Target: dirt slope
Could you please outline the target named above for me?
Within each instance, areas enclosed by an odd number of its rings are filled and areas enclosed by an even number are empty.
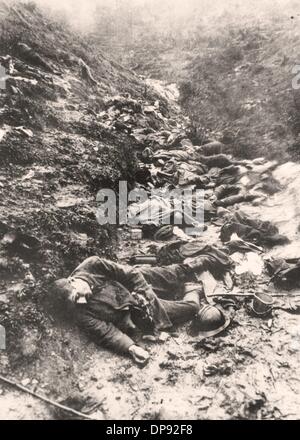
[[[154,21],[147,25],[137,21],[133,28],[137,36],[131,38],[127,36],[126,42],[128,50],[122,50],[122,45],[111,45],[110,50],[134,70],[154,78],[163,79],[181,84],[181,103],[194,124],[196,132],[195,141],[201,143],[204,135],[208,133],[229,144],[233,153],[242,157],[253,157],[266,156],[285,160],[292,154],[293,158],[299,157],[299,88],[295,90],[292,82],[296,75],[300,60],[298,47],[300,11],[297,2],[287,0],[264,4],[260,2],[252,2],[248,5],[243,2],[229,3],[225,12],[225,5],[208,4],[206,11],[204,1],[198,3],[193,14],[187,5],[188,20],[184,21],[184,13],[179,21],[167,17],[168,13],[161,8],[159,18],[155,21],[153,12],[149,14],[149,19]]]
[[[102,187],[115,188],[119,180],[127,180],[130,186],[135,179],[137,168],[136,151],[140,150],[140,142],[131,134],[134,129],[148,132],[166,128],[173,112],[168,106],[167,101],[137,76],[108,58],[84,39],[68,29],[66,23],[53,22],[31,3],[9,7],[1,2],[0,62],[6,72],[5,86],[0,91],[0,239],[0,268],[1,278],[0,301],[0,322],[7,331],[7,351],[1,353],[1,373],[14,375],[19,379],[39,377],[49,386],[48,391],[60,396],[78,377],[86,356],[84,346],[75,331],[59,330],[60,323],[54,326],[51,307],[48,303],[49,287],[54,279],[69,273],[84,258],[91,255],[104,255],[108,258],[115,258],[116,233],[114,227],[100,227],[96,220],[96,193]],[[160,107],[165,116],[160,115],[158,120],[151,112],[145,113],[143,108],[152,105],[159,99]],[[20,248],[15,238],[29,234],[29,242]],[[118,104],[128,113],[127,121],[119,120]],[[177,125],[173,119],[172,128]],[[76,358],[80,361],[76,367]]]
[[[1,92],[0,162],[0,253],[1,286],[0,295],[0,322],[7,330],[7,350],[0,353],[0,372],[33,390],[83,411],[90,411],[93,417],[110,419],[229,418],[292,418],[299,415],[298,348],[292,341],[297,335],[298,317],[275,312],[272,324],[249,316],[247,305],[242,303],[237,317],[227,334],[203,346],[181,329],[163,344],[148,345],[152,361],[142,370],[131,361],[96,347],[81,334],[49,296],[49,286],[54,279],[66,274],[88,255],[97,254],[123,261],[145,249],[149,243],[142,241],[133,246],[126,232],[119,233],[112,228],[99,227],[95,219],[95,196],[98,189],[104,186],[114,187],[120,179],[135,181],[137,168],[136,152],[144,145],[155,146],[166,143],[169,138],[177,140],[184,127],[185,120],[163,97],[133,74],[106,59],[104,55],[61,25],[51,22],[32,4],[4,10],[4,31],[1,35],[1,56],[11,55],[14,69],[7,80],[7,88]],[[39,419],[65,418],[69,415],[54,412],[51,407],[0,384],[0,418]],[[19,42],[27,44],[44,59],[52,71],[48,71],[19,52]],[[78,58],[82,58],[90,68],[97,85],[82,77]],[[15,238],[20,232],[38,239],[20,247]],[[203,237],[204,242],[214,241],[218,231],[212,226]],[[123,93],[121,98],[113,95]]]

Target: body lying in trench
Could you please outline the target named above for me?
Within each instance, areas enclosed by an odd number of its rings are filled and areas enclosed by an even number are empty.
[[[130,355],[136,363],[145,364],[149,359],[149,353],[134,341],[134,333],[139,332],[145,335],[154,335],[158,332],[171,330],[177,325],[193,320],[199,331],[204,337],[214,335],[226,328],[228,324],[221,310],[213,306],[207,304],[201,284],[196,282],[195,274],[208,270],[213,266],[221,264],[210,256],[200,256],[185,264],[176,264],[164,267],[142,267],[138,269],[110,261],[95,256],[89,258],[79,265],[69,277],[56,281],[56,291],[60,298],[72,305],[78,324],[96,343],[122,354]]]

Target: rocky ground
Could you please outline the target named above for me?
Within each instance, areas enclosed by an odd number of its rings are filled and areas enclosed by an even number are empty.
[[[188,120],[174,103],[174,86],[167,88],[159,82],[147,82],[112,62],[96,50],[44,17],[32,6],[5,10],[6,26],[1,38],[1,61],[7,64],[9,54],[14,68],[7,80],[8,87],[1,92],[0,131],[0,253],[0,323],[7,331],[7,350],[0,351],[0,374],[35,392],[79,410],[97,419],[184,419],[189,418],[212,419],[288,419],[300,417],[300,390],[297,369],[299,362],[299,316],[276,309],[267,319],[256,318],[249,310],[249,300],[239,299],[234,320],[226,333],[215,339],[201,341],[191,336],[188,327],[179,328],[177,334],[168,335],[166,340],[144,344],[152,355],[148,366],[140,368],[127,359],[95,346],[76,327],[53,300],[50,284],[57,278],[67,274],[87,256],[98,255],[126,262],[133,256],[146,252],[149,245],[158,244],[144,240],[132,242],[127,228],[100,227],[95,219],[97,191],[103,187],[115,187],[119,180],[126,180],[133,186],[136,180],[144,183],[136,154],[148,146],[155,150],[167,145],[168,149],[175,148],[189,135]],[[282,190],[258,206],[250,205],[242,207],[252,215],[272,220],[296,245],[272,249],[272,254],[285,256],[297,251],[297,211],[290,212],[300,173],[298,165],[290,164],[288,170],[275,166],[274,176],[283,184]],[[70,418],[67,414],[0,382],[0,419],[39,419]],[[25,43],[47,60],[53,70],[49,72],[20,52],[19,42]],[[219,226],[207,222],[208,228],[201,237],[204,243],[219,243]],[[92,74],[97,84],[92,84],[80,66],[79,58],[92,67]],[[239,288],[255,290],[259,281],[252,278],[250,285],[247,277]],[[278,215],[278,204],[286,206]],[[273,294],[276,288],[271,284],[268,288]],[[38,31],[40,42],[34,37]]]

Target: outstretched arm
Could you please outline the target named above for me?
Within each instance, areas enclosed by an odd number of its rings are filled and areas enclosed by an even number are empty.
[[[108,323],[100,320],[91,316],[88,312],[83,310],[78,312],[77,317],[80,327],[88,333],[96,343],[120,353],[128,353],[129,349],[134,343],[132,339],[113,325],[112,323]]]
[[[134,343],[132,339],[122,332],[111,323],[108,323],[95,318],[90,315],[84,310],[78,313],[78,319],[79,323],[84,330],[91,335],[95,342],[119,353],[128,354],[139,364],[144,365],[149,361],[149,353]]]

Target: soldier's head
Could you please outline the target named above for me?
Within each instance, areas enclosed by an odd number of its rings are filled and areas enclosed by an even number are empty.
[[[66,302],[70,302],[74,304],[78,303],[82,304],[86,304],[88,298],[91,294],[91,289],[87,283],[80,279],[70,277],[68,278],[60,279],[55,282],[55,289],[59,298]]]

